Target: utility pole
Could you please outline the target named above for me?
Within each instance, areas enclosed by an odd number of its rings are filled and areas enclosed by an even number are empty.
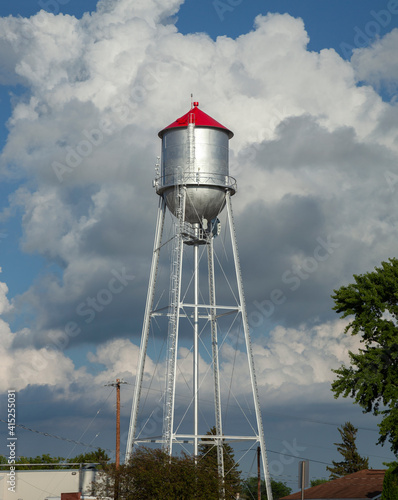
[[[115,461],[116,469],[118,469],[120,465],[120,385],[128,383],[117,378],[115,383],[106,384],[106,386],[116,387],[116,456]]]
[[[304,491],[309,485],[309,462],[308,460],[304,460],[299,462],[299,488],[301,488],[301,500],[304,500]]]
[[[116,379],[116,458],[115,462],[116,464],[116,468],[118,471],[120,464],[120,379]]]
[[[259,445],[257,448],[257,464],[258,482],[257,486],[258,494],[258,500],[261,500],[261,474],[260,463],[261,449]]]
[[[120,465],[120,384],[126,384],[126,382],[122,381],[117,377],[116,383],[110,383],[106,385],[109,386],[116,387],[116,448],[115,469],[116,467],[115,476],[115,488],[114,499],[118,500],[119,486],[119,481],[118,472]]]

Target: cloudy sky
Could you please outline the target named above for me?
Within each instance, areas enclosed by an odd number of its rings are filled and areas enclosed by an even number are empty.
[[[189,110],[191,92],[204,111],[235,132],[230,144],[231,174],[237,178],[239,190],[233,201],[244,281],[272,476],[295,488],[298,456],[311,460],[311,477],[327,476],[324,465],[340,458],[333,443],[340,439],[336,427],[349,420],[359,428],[358,447],[375,469],[392,456],[387,448],[376,447],[378,422],[348,401],[335,401],[330,391],[332,369],[347,361],[347,351],[358,347],[358,340],[343,336],[344,324],[332,310],[331,293],[357,274],[367,272],[396,253],[398,165],[398,110],[396,102],[398,78],[398,6],[391,0],[330,1],[190,0],[61,0],[19,1],[0,5],[0,315],[0,388],[3,404],[7,389],[18,390],[18,423],[55,438],[20,428],[19,455],[73,455],[91,449],[73,441],[114,449],[114,389],[105,385],[120,377],[130,384],[122,387],[123,449],[126,437],[155,226],[158,198],[151,185],[161,144],[156,133]],[[234,373],[241,351],[238,336],[224,344],[221,361],[224,380]],[[164,362],[155,345],[163,337],[155,332],[148,362],[147,377]],[[243,370],[233,391],[238,404],[247,389],[247,375]],[[180,350],[181,372],[189,372],[189,347]],[[167,293],[167,266],[164,262],[161,283]],[[285,300],[272,303],[277,289]],[[159,416],[152,418],[153,429],[159,428]],[[204,374],[209,366],[205,358],[200,362]],[[243,468],[250,473],[251,454]],[[231,409],[231,423],[240,421]]]

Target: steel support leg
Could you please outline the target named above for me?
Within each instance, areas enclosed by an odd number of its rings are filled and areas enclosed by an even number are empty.
[[[218,437],[216,441],[217,451],[218,474],[222,481],[224,481],[224,465],[223,454],[222,425],[220,380],[219,377],[219,359],[216,311],[216,296],[215,287],[214,264],[214,253],[213,236],[211,235],[207,244],[208,256],[208,268],[209,290],[210,305],[213,306],[210,311],[211,319],[212,360],[213,364],[214,395],[215,399],[215,409],[216,431]]]
[[[185,217],[186,191],[186,187],[181,185],[177,187],[178,192],[179,206],[177,212],[177,216],[176,243],[173,252],[173,271],[171,274],[171,295],[170,314],[168,332],[168,342],[166,384],[166,391],[164,415],[163,430],[163,450],[171,456],[172,454],[173,432],[174,419],[175,399],[176,371],[178,349],[178,339],[181,299],[181,284],[183,253],[183,241],[182,236]]]
[[[272,494],[265,443],[258,389],[255,371],[254,360],[251,342],[247,315],[244,294],[236,237],[235,225],[234,223],[230,193],[228,192],[226,196],[226,205],[228,214],[230,231],[233,251],[239,296],[246,346],[254,402],[258,431],[258,437],[260,445],[262,457],[264,474],[267,496],[268,500],[272,500]]]
[[[199,312],[198,308],[199,296],[199,247],[196,242],[193,248],[194,252],[194,316],[193,349],[193,392],[194,414],[194,452],[195,460],[198,455],[198,401],[199,379],[199,371],[198,366],[199,354],[198,349],[199,327]],[[195,236],[198,237],[199,225],[195,224]]]
[[[153,306],[156,281],[158,268],[160,247],[162,238],[165,216],[166,205],[164,199],[160,197],[158,210],[153,253],[147,297],[142,330],[140,349],[135,384],[133,400],[127,444],[125,460],[126,464],[130,460],[136,432],[137,420],[143,380],[144,369],[147,351],[148,337]]]

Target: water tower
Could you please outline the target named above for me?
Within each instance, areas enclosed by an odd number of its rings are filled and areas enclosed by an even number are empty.
[[[229,140],[234,136],[231,131],[199,109],[199,103],[194,102],[187,113],[159,132],[162,143],[161,169],[154,183],[159,198],[159,204],[152,260],[131,415],[126,454],[126,462],[130,458],[134,444],[144,442],[157,442],[162,444],[164,450],[171,454],[174,444],[191,443],[193,455],[197,455],[199,446],[208,436],[199,432],[200,397],[199,342],[208,342],[208,351],[211,356],[215,427],[216,433],[213,437],[217,452],[219,474],[224,477],[222,443],[247,440],[260,445],[262,455],[264,475],[268,497],[272,500],[259,398],[244,295],[231,200],[236,191],[236,180],[229,176]],[[223,431],[223,411],[219,363],[220,348],[218,336],[219,320],[224,315],[238,315],[242,326],[250,387],[254,408],[255,422],[253,435],[225,435]],[[151,319],[162,315],[167,317],[167,345],[165,386],[163,398],[163,425],[162,436],[142,439],[137,436],[137,422],[141,396]],[[182,434],[176,431],[174,420],[180,323],[183,317],[189,321],[192,343],[191,432]],[[216,295],[216,280],[214,254],[214,241],[220,230],[219,216],[225,207],[233,262],[236,303],[229,305],[218,303]],[[165,218],[167,210],[173,215],[173,235],[167,239],[172,242],[170,270],[169,300],[166,307],[160,309],[154,306],[160,253],[167,243],[162,241]],[[184,249],[193,250],[193,258],[190,273],[193,292],[190,301],[182,292],[183,263]],[[207,279],[200,282],[207,288],[205,300],[199,282],[199,250],[207,255]],[[206,338],[203,325],[209,325],[209,333]]]

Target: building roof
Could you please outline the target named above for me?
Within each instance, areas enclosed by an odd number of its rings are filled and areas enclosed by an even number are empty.
[[[327,482],[305,490],[304,496],[305,500],[328,500],[351,499],[364,500],[377,498],[381,494],[384,477],[386,470],[365,469]],[[281,498],[280,500],[301,500],[301,491]]]
[[[194,123],[196,127],[203,127],[216,128],[224,130],[228,133],[229,138],[233,137],[233,132],[228,129],[198,108],[199,104],[198,102],[194,102],[190,110],[184,115],[163,129],[158,133],[160,139],[166,131],[170,129],[183,127],[187,127],[189,123]]]

